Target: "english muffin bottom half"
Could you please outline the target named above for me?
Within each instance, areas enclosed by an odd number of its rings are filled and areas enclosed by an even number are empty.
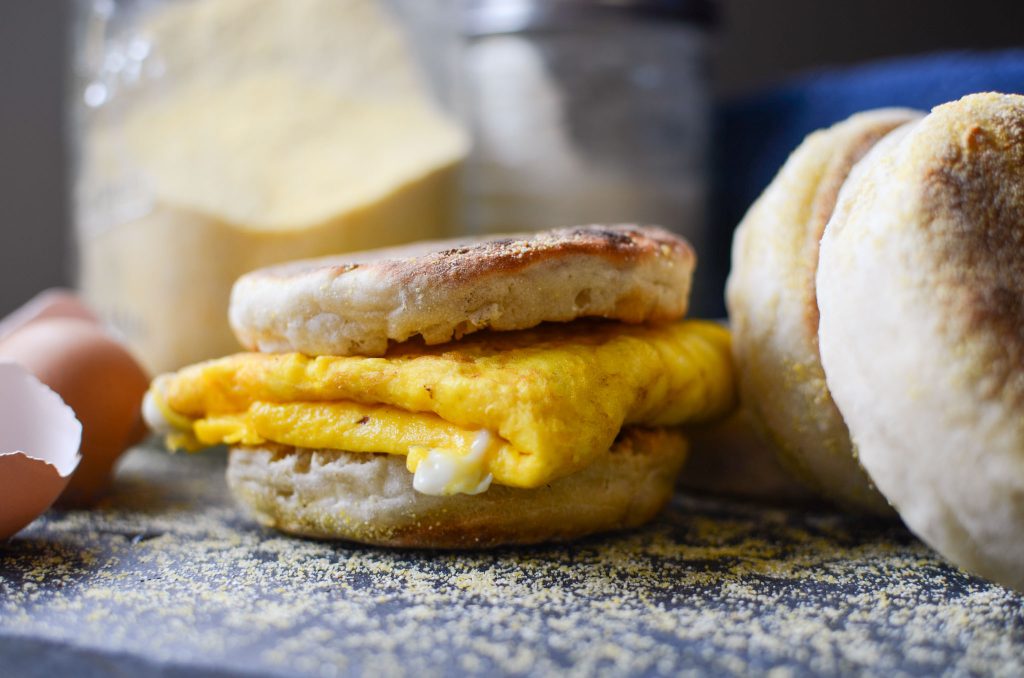
[[[346,257],[345,261],[307,262],[252,274],[235,288],[233,322],[259,315],[239,331],[252,333],[263,352],[246,352],[194,365],[155,380],[147,398],[147,418],[167,435],[170,446],[194,449],[223,443],[232,447],[227,475],[232,492],[261,522],[295,534],[410,547],[459,548],[570,539],[590,533],[635,526],[649,520],[667,500],[687,451],[679,426],[727,414],[736,401],[728,331],[714,323],[683,320],[694,256],[683,240],[653,227],[616,226],[579,228],[479,242],[439,243]],[[266,301],[276,279],[275,312],[257,309],[252,294]],[[445,289],[453,301],[445,313]]]

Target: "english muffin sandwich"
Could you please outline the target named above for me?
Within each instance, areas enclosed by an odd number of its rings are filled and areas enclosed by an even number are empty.
[[[652,518],[669,497],[687,450],[679,425],[711,419],[730,411],[735,399],[728,333],[717,324],[683,320],[695,257],[685,240],[653,227],[595,226],[481,241],[430,243],[291,264],[250,273],[236,282],[228,315],[247,352],[195,365],[155,379],[147,398],[146,417],[174,448],[229,444],[228,483],[235,497],[263,523],[291,533],[385,545],[455,548],[563,539],[638,525]]]

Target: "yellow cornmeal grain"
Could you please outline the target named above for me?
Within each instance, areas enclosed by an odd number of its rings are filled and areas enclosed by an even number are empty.
[[[201,663],[233,670],[331,676],[358,673],[441,675],[456,671],[484,674],[685,674],[898,673],[1018,675],[1024,670],[1024,598],[956,571],[898,526],[863,525],[831,514],[807,514],[677,497],[664,517],[645,530],[568,545],[465,554],[377,549],[292,539],[255,527],[228,504],[221,455],[187,458],[139,449],[127,458],[110,497],[94,512],[52,513],[0,549],[0,637],[71,644],[83,652],[125,653],[152,662]]]

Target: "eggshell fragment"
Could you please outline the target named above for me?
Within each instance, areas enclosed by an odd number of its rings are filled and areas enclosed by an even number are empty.
[[[52,504],[64,489],[80,460],[79,449],[83,428],[72,411],[59,396],[20,365],[10,361],[0,361],[0,539],[8,538],[29,524]]]
[[[74,412],[83,425],[81,449],[82,463],[60,500],[61,505],[83,506],[93,503],[107,488],[113,467],[119,456],[145,432],[140,415],[141,403],[149,382],[148,376],[124,347],[93,322],[78,318],[52,317],[37,320],[22,327],[0,342],[0,359],[10,359],[24,366],[40,380],[54,390]]]

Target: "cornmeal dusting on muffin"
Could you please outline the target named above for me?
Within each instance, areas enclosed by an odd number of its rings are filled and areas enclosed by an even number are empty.
[[[191,459],[144,450],[129,455],[111,497],[95,512],[52,513],[0,550],[0,637],[73,644],[82,653],[130,653],[150,661],[295,675],[392,674],[410,671],[429,676],[454,672],[528,674],[560,672],[572,675],[707,672],[716,674],[898,672],[1013,675],[1024,671],[1024,607],[1020,596],[952,569],[900,527],[865,526],[827,513],[806,515],[704,500],[679,499],[647,530],[569,545],[472,554],[380,549],[291,539],[254,527],[229,503],[218,454]]]

